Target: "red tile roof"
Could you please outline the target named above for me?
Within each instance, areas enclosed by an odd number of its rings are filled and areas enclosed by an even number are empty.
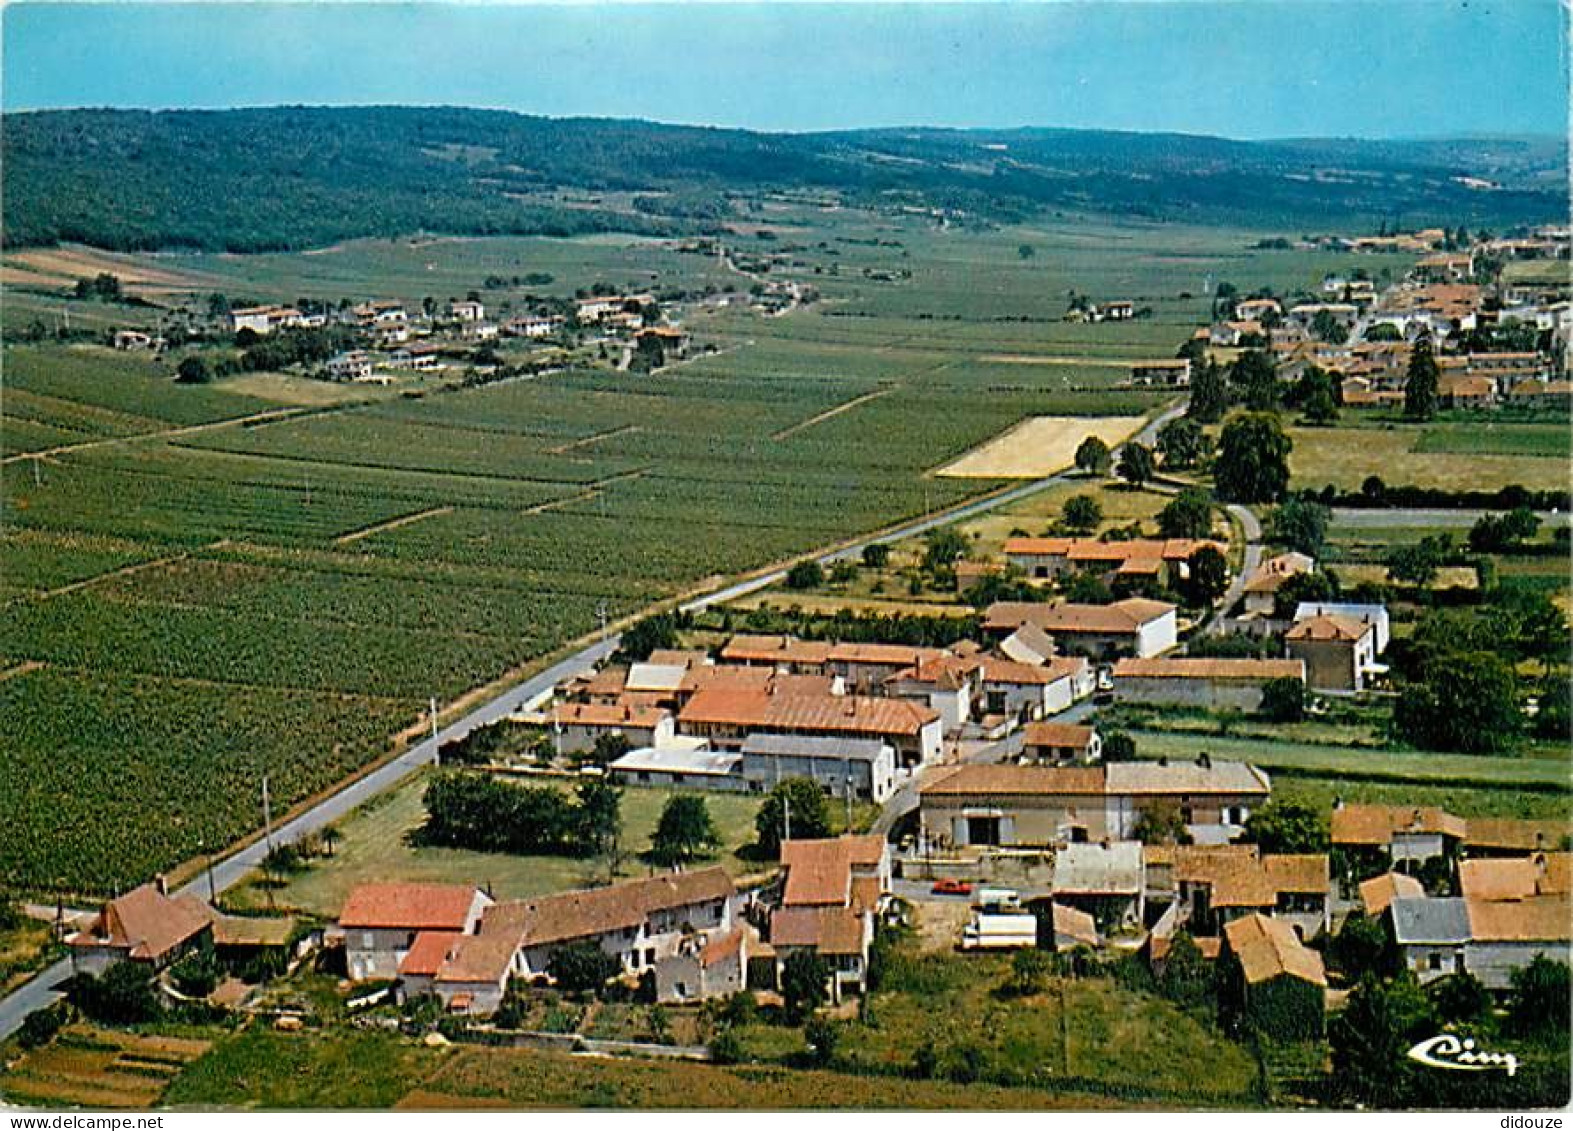
[[[985,614],[984,627],[995,630],[1013,629],[1029,622],[1049,633],[1092,633],[1112,635],[1134,635],[1145,625],[1177,610],[1175,605],[1143,598],[1128,598],[1108,605],[1093,605],[1066,603],[1042,604],[1027,602],[1000,602],[989,607]]]
[[[434,977],[445,961],[454,942],[464,936],[458,931],[423,931],[418,933],[412,946],[398,966],[398,974],[403,977]]]
[[[1105,770],[1101,767],[1055,767],[970,763],[957,766],[939,768],[929,774],[919,790],[922,796],[995,796],[1054,795],[1101,796],[1105,791]]]
[[[77,947],[106,947],[126,951],[131,959],[158,962],[196,937],[211,924],[215,913],[195,897],[171,898],[160,892],[154,884],[148,883],[104,904],[91,926],[69,939],[70,945]]]
[[[1224,928],[1230,950],[1239,960],[1247,982],[1254,985],[1286,974],[1325,988],[1326,978],[1320,955],[1299,942],[1290,924],[1257,913],[1231,921]]]
[[[836,907],[805,906],[801,907],[782,907],[775,910],[770,919],[771,944],[776,947],[805,947],[814,949],[821,954],[838,955],[862,954],[864,945],[865,933],[863,917],[849,908]]]
[[[376,883],[361,885],[352,890],[339,917],[339,926],[349,929],[390,929],[463,931],[468,924],[470,912],[478,892],[471,886],[422,883]]]
[[[703,690],[693,696],[678,715],[684,726],[699,724],[805,733],[917,736],[924,726],[940,718],[936,711],[906,700],[849,696],[772,695],[750,691]]]

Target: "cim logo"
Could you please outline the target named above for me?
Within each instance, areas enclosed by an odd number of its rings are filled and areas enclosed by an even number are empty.
[[[1462,1039],[1450,1034],[1442,1034],[1416,1044],[1407,1053],[1408,1058],[1430,1067],[1456,1071],[1484,1071],[1504,1069],[1510,1077],[1515,1075],[1519,1063],[1512,1053],[1501,1054],[1477,1050],[1476,1043],[1471,1037]]]

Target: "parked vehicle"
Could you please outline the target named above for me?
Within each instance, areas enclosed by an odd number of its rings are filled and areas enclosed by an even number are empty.
[[[961,944],[962,950],[987,949],[1017,949],[1037,946],[1038,922],[1033,914],[993,914],[979,913],[964,927]]]
[[[985,912],[1010,913],[1019,913],[1021,909],[1019,894],[1015,890],[995,887],[979,887],[974,894],[973,906]]]
[[[959,879],[946,877],[937,880],[932,888],[932,893],[938,895],[946,895],[967,896],[972,893],[973,888],[971,883]]]

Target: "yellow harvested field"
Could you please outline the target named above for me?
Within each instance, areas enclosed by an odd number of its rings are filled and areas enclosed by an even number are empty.
[[[1112,447],[1137,431],[1145,421],[1139,417],[1035,417],[1027,419],[936,472],[940,476],[957,478],[1024,479],[1040,478],[1072,466],[1076,449],[1087,436],[1096,436]]]
[[[169,270],[151,265],[147,258],[80,247],[62,247],[22,251],[7,257],[12,266],[37,274],[62,278],[68,281],[91,277],[101,272],[117,275],[125,286],[140,289],[190,290],[200,285],[200,280],[194,275]]]
[[[391,387],[369,387],[363,384],[339,383],[273,372],[256,372],[226,378],[212,387],[220,390],[294,406],[314,407],[386,399],[397,396],[397,390]]]

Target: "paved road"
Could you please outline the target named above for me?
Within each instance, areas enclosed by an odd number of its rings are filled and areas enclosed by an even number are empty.
[[[1220,631],[1228,613],[1242,598],[1245,585],[1260,564],[1262,557],[1262,527],[1254,513],[1245,506],[1238,504],[1226,504],[1225,509],[1241,526],[1246,542],[1242,567],[1235,575],[1222,598],[1215,606],[1215,613],[1203,631],[1207,634],[1214,634]]]
[[[290,843],[332,824],[363,803],[393,787],[436,758],[438,746],[499,720],[564,680],[592,668],[616,650],[620,637],[613,635],[592,644],[504,692],[415,746],[273,830],[274,843]],[[823,554],[817,560],[826,563],[858,556],[866,545],[905,539],[1025,499],[1066,479],[1065,471],[1013,487],[997,494],[941,511]],[[69,960],[59,961],[0,1001],[0,1040],[12,1035],[30,1013],[59,999],[55,987],[72,973]],[[269,847],[261,839],[221,859],[212,866],[212,886],[221,893],[238,884],[260,864]],[[782,569],[737,582],[682,604],[683,611],[697,611],[742,597],[780,582],[787,572]],[[1139,431],[1136,438],[1151,444],[1158,428],[1184,410],[1182,406],[1169,409]],[[208,898],[209,876],[205,870],[176,893]],[[909,783],[911,806],[916,806],[916,780]]]

